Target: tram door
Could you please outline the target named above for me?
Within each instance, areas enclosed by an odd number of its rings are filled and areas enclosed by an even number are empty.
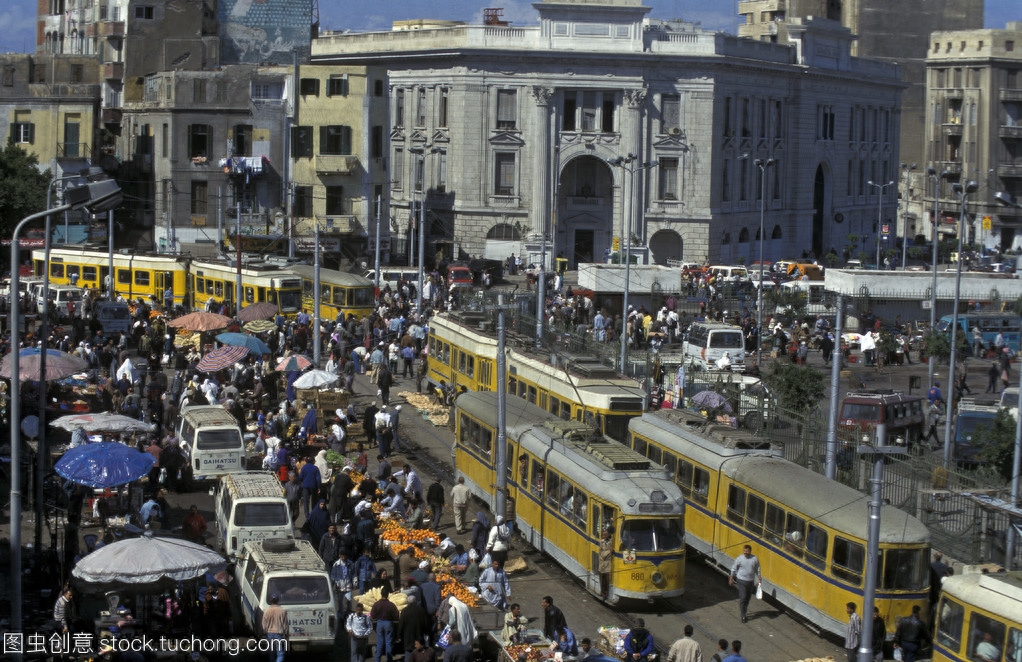
[[[101,291],[101,294],[105,294],[109,292],[111,288],[110,275],[110,270],[108,266],[101,266],[99,270],[99,281],[98,285]]]
[[[611,506],[591,499],[590,506],[589,536],[596,541],[591,547],[591,564],[590,571],[587,575],[587,587],[592,594],[601,595],[599,564],[599,548],[604,530],[610,530],[614,541],[614,549],[618,550],[619,546],[616,542],[618,534],[617,527],[617,511]],[[611,588],[613,585],[613,578],[615,574],[612,569],[611,576]]]
[[[160,303],[165,302],[165,291],[170,288],[174,297],[174,303],[177,303],[178,297],[178,293],[173,291],[173,274],[170,272],[162,272],[156,271],[154,274],[155,283],[154,296]]]

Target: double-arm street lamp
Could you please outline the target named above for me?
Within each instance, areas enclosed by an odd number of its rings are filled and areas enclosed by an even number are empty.
[[[918,168],[916,163],[909,164],[902,162],[900,165],[905,177],[905,193],[903,198],[904,206],[903,217],[902,240],[903,249],[902,252],[902,269],[906,270],[907,254],[907,248],[909,240],[908,217],[908,210],[910,183],[910,173]]]
[[[760,171],[761,175],[760,188],[760,213],[759,236],[759,280],[757,296],[756,358],[756,365],[759,366],[761,361],[761,347],[763,316],[764,264],[765,203],[767,195],[766,190],[766,179],[767,169],[778,162],[772,158],[765,160],[757,158],[752,162]],[[748,154],[739,155],[739,160],[744,160],[749,158]]]
[[[881,234],[882,226],[882,206],[884,194],[887,188],[894,185],[895,181],[890,181],[886,184],[875,183],[872,181],[867,181],[867,184],[877,190],[878,198],[878,205],[876,235],[876,269],[880,269]]]
[[[955,401],[955,373],[958,324],[958,317],[962,264],[963,236],[966,228],[965,224],[967,213],[967,196],[975,192],[978,187],[976,181],[969,181],[964,184],[956,183],[952,184],[952,192],[960,204],[960,217],[958,225],[958,259],[956,265],[956,275],[951,328],[951,344],[947,385],[948,383],[947,408],[945,419],[945,433],[943,459],[945,467],[949,467],[952,459],[952,425],[953,413],[952,408]]]
[[[11,458],[10,517],[11,526],[10,539],[10,576],[13,581],[10,631],[19,633],[22,629],[22,588],[21,529],[22,507],[21,482],[21,445],[20,340],[21,313],[18,297],[20,287],[19,262],[19,235],[28,224],[39,219],[46,219],[46,231],[49,232],[49,217],[73,209],[84,208],[93,213],[109,211],[120,205],[122,198],[121,190],[114,180],[104,180],[91,182],[65,191],[63,205],[30,215],[21,220],[12,233],[9,325],[11,336],[11,366],[10,409],[9,413]]]
[[[628,306],[630,279],[630,268],[631,260],[630,251],[633,222],[632,214],[636,197],[635,175],[644,170],[649,170],[659,165],[657,161],[637,162],[638,158],[635,154],[630,153],[626,156],[606,160],[611,165],[621,168],[622,174],[627,173],[629,177],[629,187],[628,196],[622,195],[623,204],[622,215],[622,248],[626,267],[623,293],[620,359],[620,369],[622,374],[627,374],[628,314]],[[640,190],[638,197],[640,204],[644,200],[644,196]]]

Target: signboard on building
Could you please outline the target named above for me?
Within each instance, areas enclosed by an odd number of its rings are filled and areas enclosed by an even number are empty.
[[[985,231],[990,231],[992,228],[992,217],[988,215],[982,217],[982,229]]]
[[[336,237],[320,237],[318,245],[314,236],[302,236],[293,238],[296,252],[311,253],[320,250],[326,252],[333,252],[335,253],[340,251],[340,238]]]

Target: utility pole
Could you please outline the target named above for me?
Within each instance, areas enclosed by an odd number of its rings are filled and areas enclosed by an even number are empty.
[[[507,387],[506,330],[503,295],[498,295],[497,340],[497,396],[498,400],[497,417],[496,462],[496,501],[494,511],[497,517],[506,517],[507,491],[507,468],[506,419]]]
[[[236,250],[236,267],[237,271],[236,275],[235,296],[235,313],[240,312],[242,297],[242,263],[241,232],[242,228],[241,221],[241,203],[239,198],[236,202],[237,215],[235,248]]]
[[[320,318],[321,292],[321,276],[320,272],[321,268],[320,230],[317,218],[315,224],[314,270],[313,313],[313,358],[316,369],[320,369],[321,347]]]
[[[382,204],[382,196],[378,195],[376,199],[376,217],[374,262],[375,274],[374,278],[375,289],[378,290],[380,285],[380,257],[381,253],[380,246],[381,224]],[[423,285],[420,281],[419,288]]]
[[[838,394],[840,386],[840,372],[843,360],[843,355],[840,341],[843,328],[844,302],[844,295],[838,293],[836,305],[836,319],[834,335],[836,346],[832,357],[828,419],[827,440],[825,452],[825,476],[832,480],[836,478],[836,463],[838,443],[837,434],[838,402]]]

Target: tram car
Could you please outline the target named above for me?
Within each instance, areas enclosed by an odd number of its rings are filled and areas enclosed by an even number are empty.
[[[186,258],[171,256],[126,254],[115,252],[113,258],[115,292],[129,300],[150,299],[163,303],[166,290],[170,288],[174,295],[174,304],[189,307],[191,303],[187,295],[186,284],[189,263]],[[104,291],[110,263],[110,252],[73,248],[52,248],[50,252],[49,274],[51,286],[70,285]],[[39,277],[45,274],[45,250],[33,250],[32,255],[34,273]]]
[[[320,268],[320,318],[335,320],[352,314],[357,319],[367,316],[373,311],[375,298],[373,281],[365,277],[347,272]],[[311,316],[315,303],[314,293],[315,279],[315,267],[307,265],[296,265],[289,268],[293,273],[301,278],[303,305]]]
[[[626,438],[628,421],[642,413],[646,395],[636,381],[622,376],[612,369],[591,360],[565,361],[558,365],[551,364],[549,353],[535,355],[532,341],[509,335],[507,350],[508,395],[523,399],[565,420],[592,421],[602,433],[621,441]],[[445,380],[458,393],[462,387],[469,391],[496,391],[496,369],[497,338],[488,317],[479,313],[442,313],[433,317],[429,325],[429,369],[427,378],[434,386]]]
[[[302,303],[301,299],[302,285],[301,277],[294,274],[289,267],[254,263],[243,263],[241,271],[242,279],[242,299],[241,308],[256,303],[266,302],[278,304],[278,311],[286,317],[294,317],[301,311]],[[189,269],[188,288],[193,294],[193,306],[197,309],[203,309],[209,300],[232,303],[236,296],[237,268],[234,263],[192,261]]]
[[[562,567],[579,579],[590,593],[613,604],[623,600],[668,599],[683,595],[685,576],[684,498],[663,467],[603,436],[585,423],[564,420],[520,398],[508,398],[505,409],[508,468],[508,515],[531,545],[554,558]],[[491,506],[495,506],[495,464],[498,399],[493,391],[461,394],[456,400],[455,467],[472,492]],[[603,530],[611,530],[614,552],[608,594],[601,596],[598,556]]]
[[[933,641],[933,662],[1022,662],[1022,571],[994,573],[970,573],[952,576],[944,580],[936,614]]]
[[[761,564],[764,592],[817,628],[836,634],[844,634],[847,624],[846,603],[862,604],[867,555],[866,551],[869,521],[869,497],[855,490],[788,461],[762,439],[724,425],[708,425],[703,417],[679,409],[648,412],[629,422],[629,446],[638,453],[666,466],[685,496],[687,508],[687,544],[727,571],[746,543],[751,545]],[[928,608],[930,531],[919,520],[896,508],[886,507],[881,516],[880,561],[875,601],[890,630],[917,605]]]

